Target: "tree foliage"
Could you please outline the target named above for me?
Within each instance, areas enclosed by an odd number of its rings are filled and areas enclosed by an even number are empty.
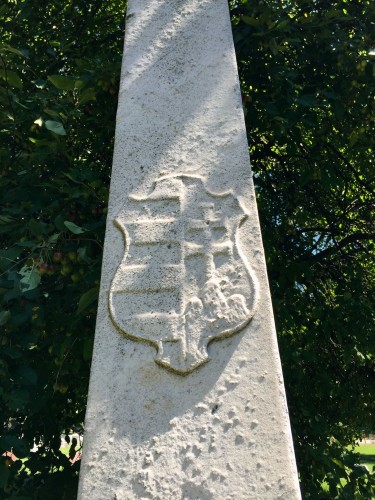
[[[328,498],[372,498],[374,491],[353,465],[358,459],[346,447],[365,431],[374,430],[374,277],[375,191],[373,153],[373,68],[370,34],[374,5],[368,1],[305,1],[236,2],[233,6],[234,35],[244,96],[249,143],[256,183],[262,228],[299,469],[305,498],[325,498],[320,486],[324,478],[329,484]],[[340,478],[347,480],[346,486],[341,487]]]
[[[241,1],[230,1],[233,26],[256,187],[301,484],[305,498],[373,498],[373,477],[354,465],[359,459],[348,447],[362,432],[374,429],[374,347],[373,328],[374,294],[374,187],[371,100],[373,96],[370,25],[375,10],[370,0]],[[126,1],[6,0],[0,5],[0,192],[2,201],[0,215],[0,408],[1,422],[0,453],[11,450],[20,459],[12,464],[5,456],[0,464],[0,497],[40,499],[75,498],[79,461],[72,465],[60,449],[60,435],[82,430],[84,416],[92,346],[111,163]],[[73,441],[70,452],[72,458],[77,448]]]
[[[0,490],[10,497],[14,495],[45,499],[66,498],[75,498],[79,462],[72,466],[66,456],[60,452],[60,436],[82,428],[84,416],[91,356],[111,163],[123,35],[125,2],[24,0],[3,2],[0,9],[2,31],[0,51],[1,156],[0,271],[1,310],[0,411],[2,422],[1,452],[12,449],[17,458],[27,459],[24,468],[19,460],[11,467],[2,466],[0,474]],[[39,448],[37,452],[30,452],[35,443]],[[76,453],[73,442],[71,457]]]

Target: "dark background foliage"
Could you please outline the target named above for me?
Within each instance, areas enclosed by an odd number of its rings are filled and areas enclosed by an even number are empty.
[[[372,498],[375,491],[363,490],[352,469],[356,458],[345,448],[364,431],[374,430],[374,228],[375,188],[373,154],[373,63],[369,54],[372,47],[370,36],[371,22],[375,13],[374,4],[366,1],[317,1],[291,2],[246,2],[233,4],[234,35],[247,114],[246,118],[253,169],[255,174],[260,214],[289,406],[303,493],[306,498],[322,498],[320,484],[324,476],[331,487],[327,498]],[[349,481],[341,490],[339,478]]]
[[[371,24],[375,11],[373,3],[366,0],[241,1],[230,4],[248,134],[290,413],[304,499],[374,498],[374,477],[353,466],[359,459],[348,446],[364,433],[374,429],[374,239],[373,104],[373,66]],[[90,366],[111,163],[126,1],[36,0],[4,0],[0,7],[0,300],[0,453],[11,450],[20,459],[12,464],[5,456],[0,463],[0,499],[75,499],[79,462],[72,465],[60,449],[60,435],[82,431]],[[78,445],[73,441],[69,456],[74,456]]]

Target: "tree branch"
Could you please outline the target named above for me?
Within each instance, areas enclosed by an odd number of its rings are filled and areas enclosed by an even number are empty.
[[[319,261],[341,250],[346,246],[351,243],[358,242],[366,240],[373,240],[374,236],[373,234],[357,232],[349,235],[340,240],[341,241],[336,242],[334,246],[327,248],[316,254],[311,255],[311,254],[303,256],[299,261]]]

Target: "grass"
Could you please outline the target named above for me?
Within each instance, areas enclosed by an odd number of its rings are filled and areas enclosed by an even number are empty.
[[[374,465],[375,467],[375,444],[362,444],[356,447],[355,448],[355,452],[360,454],[360,463],[367,466],[371,473],[373,470]]]
[[[68,446],[62,447],[60,448],[60,452],[61,452],[67,456],[68,456],[70,447],[68,444]]]
[[[371,444],[360,444],[354,448],[354,452],[360,455],[359,463],[363,465],[367,466],[370,472],[373,472],[373,468],[375,465],[375,445]],[[324,492],[329,492],[329,487],[327,482],[323,481],[321,485]],[[340,482],[342,486],[346,486],[345,485],[347,481],[343,478],[341,478]],[[374,471],[375,473],[375,468]]]

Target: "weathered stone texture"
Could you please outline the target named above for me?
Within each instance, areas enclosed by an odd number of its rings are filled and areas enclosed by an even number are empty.
[[[253,185],[251,177],[246,137],[227,2],[223,0],[129,0],[122,77],[117,118],[116,137],[95,344],[88,404],[79,497],[86,500],[171,499],[277,499],[292,500],[300,498]]]

